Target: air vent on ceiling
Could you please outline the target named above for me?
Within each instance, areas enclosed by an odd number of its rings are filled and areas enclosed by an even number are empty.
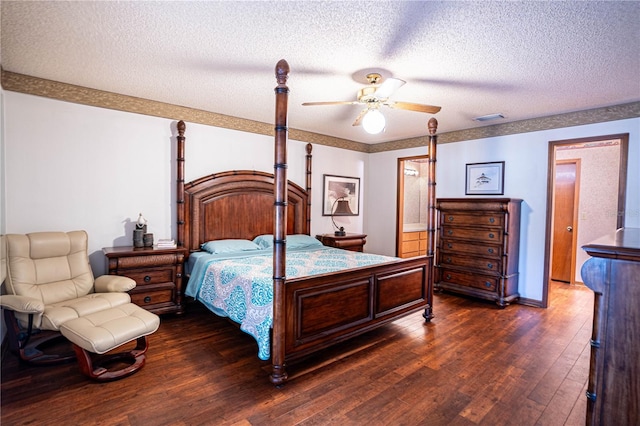
[[[477,117],[472,120],[482,122],[505,118],[503,114],[501,113],[493,113],[495,114],[490,114],[482,116]]]

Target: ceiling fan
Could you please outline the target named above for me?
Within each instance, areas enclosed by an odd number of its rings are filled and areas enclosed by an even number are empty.
[[[315,102],[306,102],[301,105],[306,106],[331,105],[344,105],[361,104],[365,107],[354,121],[353,126],[359,126],[361,123],[366,131],[373,134],[380,133],[384,128],[386,124],[384,116],[379,110],[381,106],[385,106],[395,109],[399,109],[434,114],[440,111],[441,107],[437,106],[395,101],[389,100],[389,97],[398,89],[403,86],[406,82],[396,78],[387,78],[382,81],[382,76],[378,73],[373,72],[366,75],[369,85],[359,90],[356,101],[337,101]]]

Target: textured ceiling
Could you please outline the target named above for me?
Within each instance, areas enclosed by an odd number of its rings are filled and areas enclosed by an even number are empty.
[[[439,133],[640,101],[640,2],[518,2],[286,1],[222,1],[18,2],[1,1],[1,66],[6,71],[264,122],[274,122],[274,66],[284,57],[290,65],[289,127],[366,143],[376,143],[425,135],[430,114],[384,109],[388,124],[385,132],[374,137],[351,125],[362,108],[356,105],[302,107],[304,101],[355,100],[357,90],[363,86],[364,70],[381,68],[393,76],[408,81],[390,99],[441,106]],[[506,119],[479,124],[473,117],[502,112]]]

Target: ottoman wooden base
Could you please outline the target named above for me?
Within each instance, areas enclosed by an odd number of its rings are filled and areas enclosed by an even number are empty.
[[[145,365],[146,358],[145,354],[148,348],[148,341],[146,336],[138,337],[136,346],[133,350],[104,355],[94,355],[76,344],[73,344],[81,372],[92,379],[99,381],[111,381],[126,377],[133,374]],[[115,370],[109,370],[110,366],[121,363],[126,363],[125,367]]]
[[[61,332],[73,345],[78,361],[81,372],[92,379],[99,381],[111,381],[126,377],[141,369],[145,363],[145,354],[148,348],[147,336],[157,330],[160,321],[158,316],[132,303],[129,303],[68,321],[59,328]],[[117,352],[117,348],[135,340],[137,345],[131,350]]]

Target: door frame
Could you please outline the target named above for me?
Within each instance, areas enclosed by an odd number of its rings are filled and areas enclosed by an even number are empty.
[[[615,134],[564,140],[550,141],[548,147],[547,186],[547,207],[552,206],[553,201],[555,169],[555,153],[558,146],[610,140],[617,139],[620,143],[620,157],[618,178],[618,203],[616,227],[621,229],[624,225],[626,200],[628,149],[629,133]],[[546,214],[545,245],[543,277],[543,290],[541,307],[548,308],[550,269],[550,264],[552,225],[552,208],[547,208]]]
[[[403,227],[404,223],[404,166],[405,161],[419,160],[430,161],[430,156],[426,154],[424,155],[419,155],[407,157],[399,157],[397,160],[397,197],[396,220],[396,256],[399,256],[402,251],[402,236],[404,231]]]

